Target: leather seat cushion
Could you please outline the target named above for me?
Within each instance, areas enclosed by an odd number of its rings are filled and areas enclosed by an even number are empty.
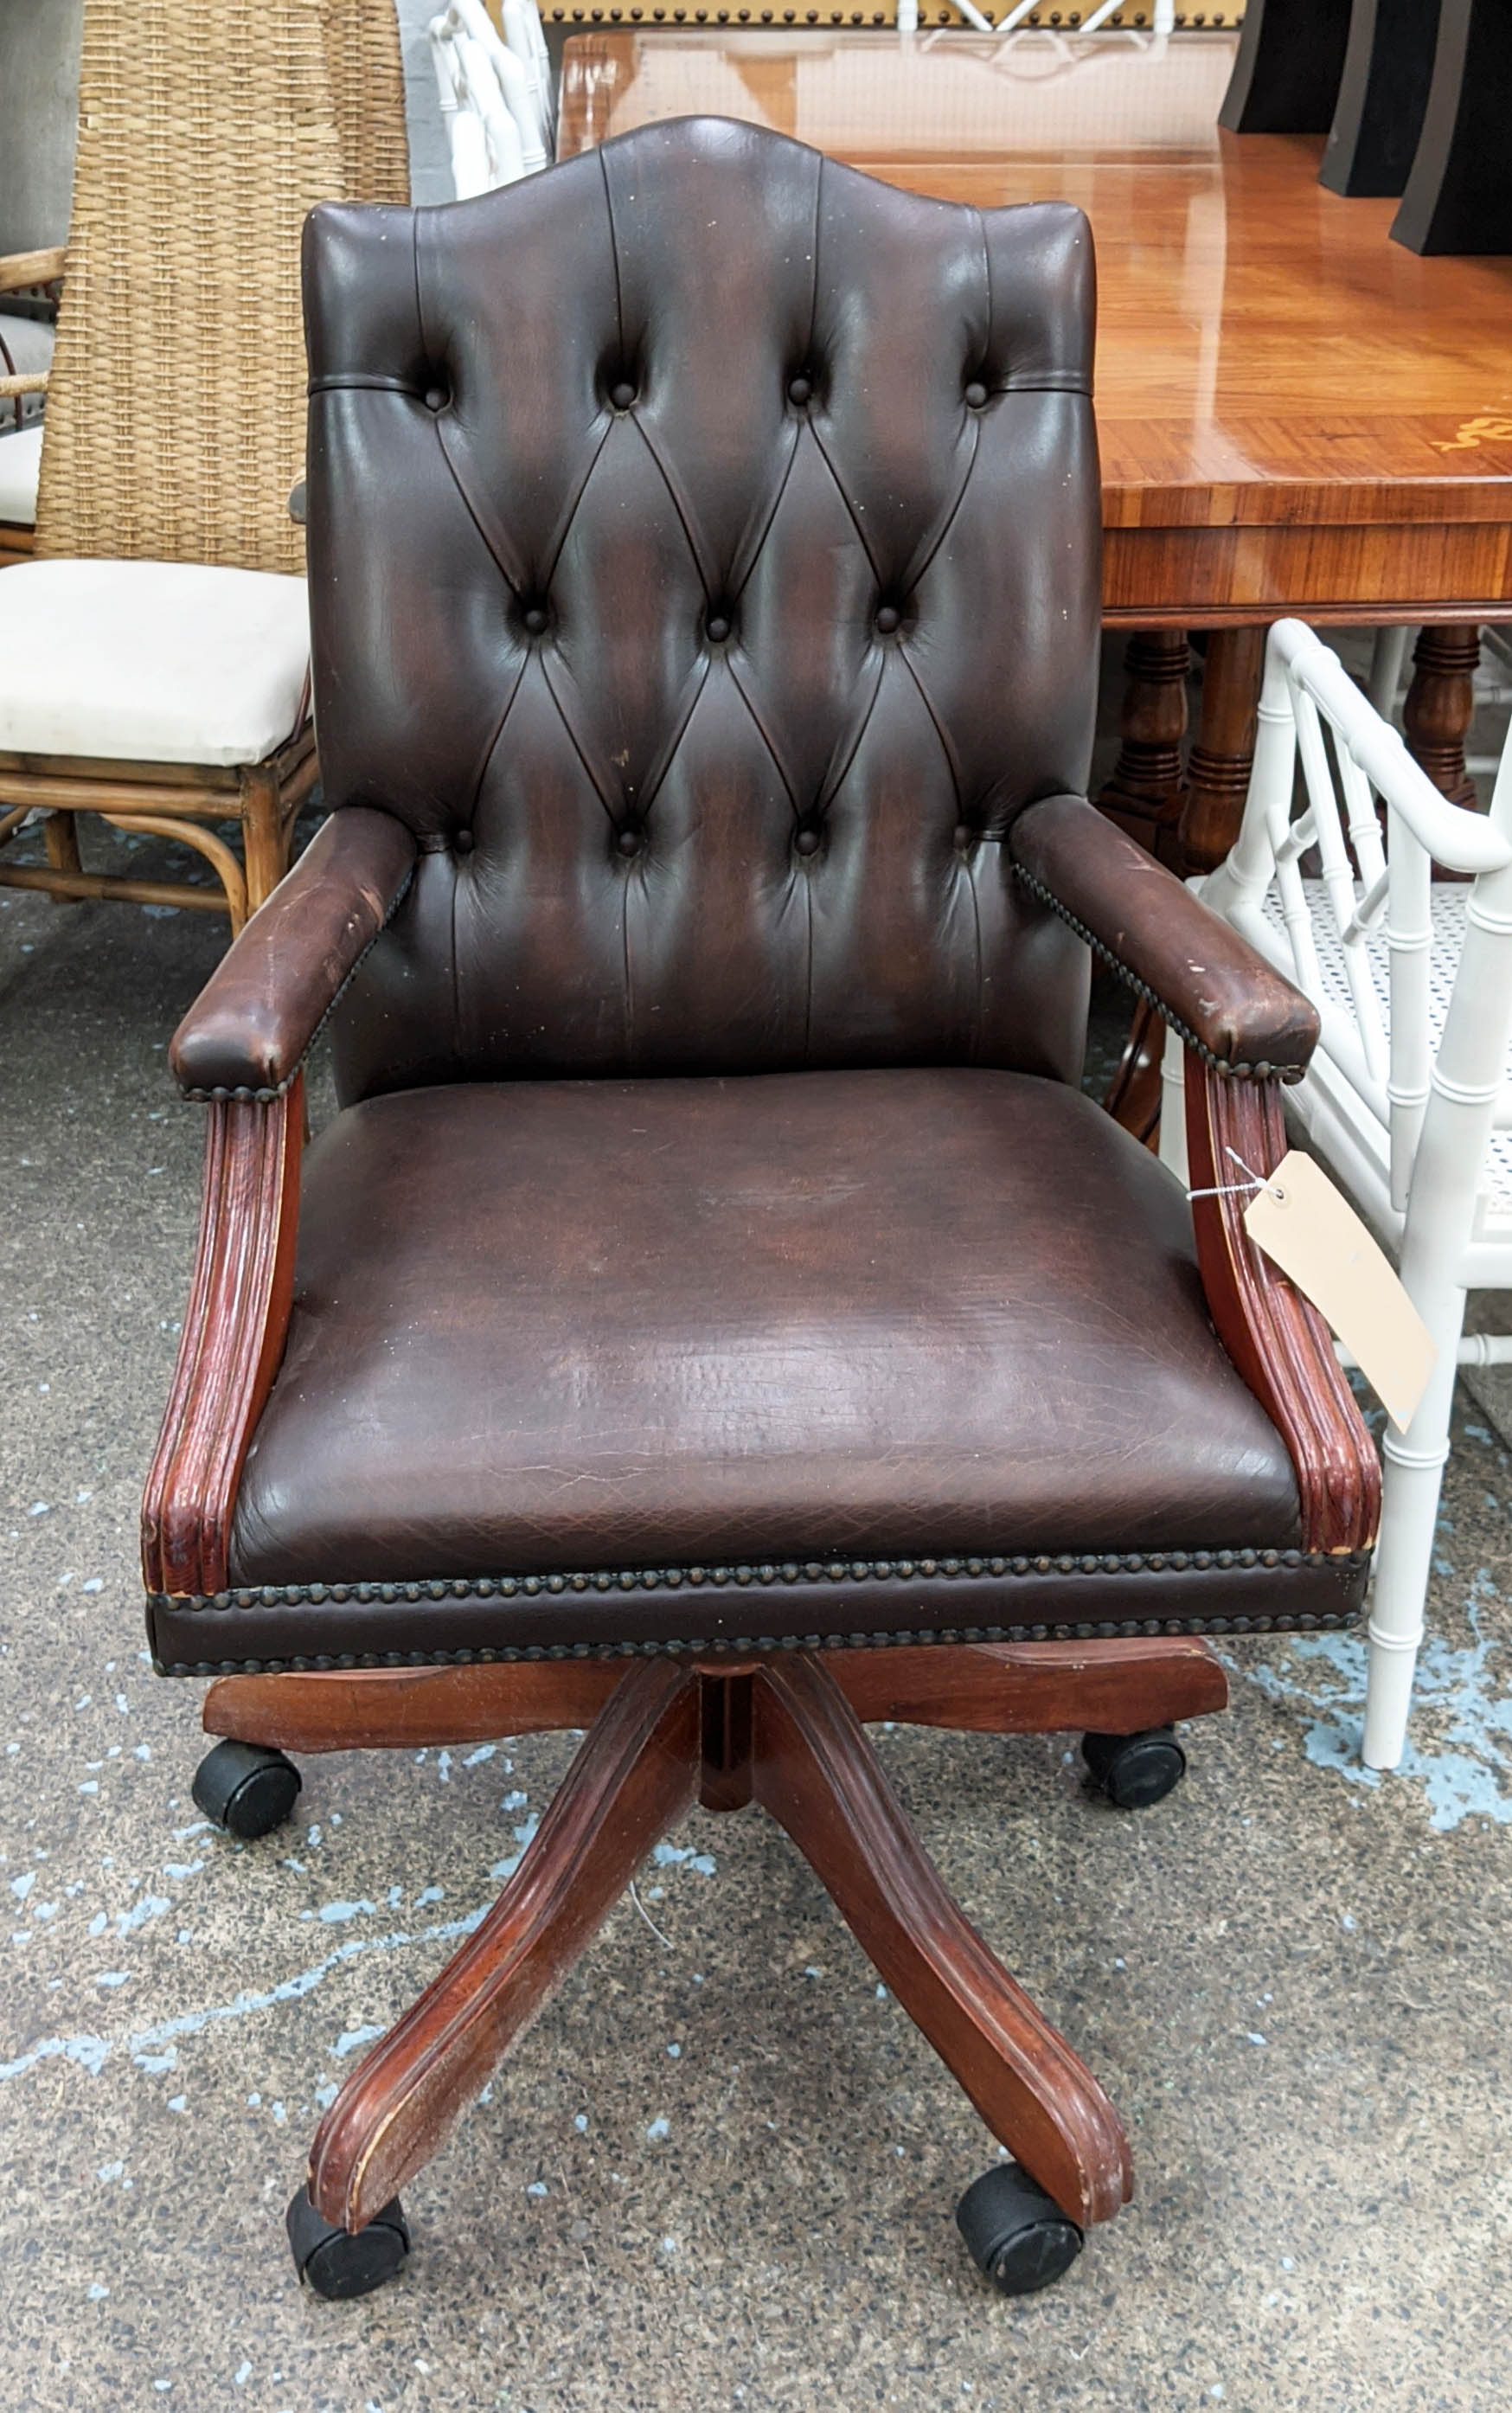
[[[344,1111],[307,1155],[290,1338],[242,1474],[232,1544],[232,1584],[281,1585],[692,1565],[700,1562],[962,1553],[1296,1547],[1299,1508],[1283,1440],[1233,1368],[1207,1319],[1182,1190],[1154,1160],[1079,1091],[1047,1078],[970,1069],[449,1086],[391,1093]]]
[[[298,727],[310,660],[307,590],[302,578],[219,566],[129,560],[48,558],[14,564],[0,580],[0,748],[20,752],[223,766],[258,763],[291,737]]]

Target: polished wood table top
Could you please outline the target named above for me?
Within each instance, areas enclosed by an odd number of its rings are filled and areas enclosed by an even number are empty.
[[[704,111],[765,123],[901,186],[984,206],[1063,197],[1087,209],[1098,245],[1100,312],[1096,399],[1104,466],[1107,617],[1133,626],[1239,627],[1298,611],[1315,621],[1465,621],[1512,616],[1512,259],[1418,259],[1387,240],[1394,202],[1340,199],[1316,182],[1322,138],[1230,137],[1215,125],[1236,47],[1232,35],[1188,35],[1167,42],[1027,34],[1005,43],[966,36],[655,32],[578,36],[565,45],[559,151],[565,156],[647,121]]]

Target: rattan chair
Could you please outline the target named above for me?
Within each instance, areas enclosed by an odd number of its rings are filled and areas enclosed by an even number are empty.
[[[286,870],[294,819],[317,775],[310,714],[302,531],[290,522],[286,499],[302,463],[305,371],[299,296],[299,238],[307,210],[324,197],[404,200],[408,175],[398,34],[391,0],[90,0],[85,18],[73,216],[42,452],[35,552],[0,577],[0,848],[38,807],[47,809],[45,865],[0,859],[0,882],[71,898],[107,896],[228,911],[234,933]],[[132,879],[84,867],[76,816],[88,810],[126,830],[180,839],[211,864],[213,884]],[[215,825],[240,822],[241,852]]]

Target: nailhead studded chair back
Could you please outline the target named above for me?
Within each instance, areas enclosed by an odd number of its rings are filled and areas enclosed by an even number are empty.
[[[1085,960],[1072,935],[1011,880],[1001,839],[1026,803],[1085,784],[1096,663],[1100,496],[1090,390],[1094,263],[1085,221],[1065,206],[979,214],[900,194],[783,139],[721,120],[653,126],[502,194],[415,215],[321,209],[307,234],[312,600],[322,767],[332,807],[378,802],[415,830],[423,851],[411,896],[337,1011],[336,1044],[345,1094],[456,1077],[975,1061],[1075,1077],[1084,1036]]]

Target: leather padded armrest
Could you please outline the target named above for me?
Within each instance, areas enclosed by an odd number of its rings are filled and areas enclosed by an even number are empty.
[[[1013,824],[1007,843],[1017,872],[1031,889],[1088,938],[1096,951],[1220,1070],[1296,1078],[1305,1070],[1319,1035],[1319,1017],[1309,999],[1138,845],[1081,798],[1062,795],[1029,806]]]
[[[401,822],[382,811],[349,806],[330,816],[295,866],[248,922],[174,1034],[169,1059],[181,1088],[189,1097],[275,1097],[287,1088],[327,1011],[405,892],[417,858],[414,836]]]

